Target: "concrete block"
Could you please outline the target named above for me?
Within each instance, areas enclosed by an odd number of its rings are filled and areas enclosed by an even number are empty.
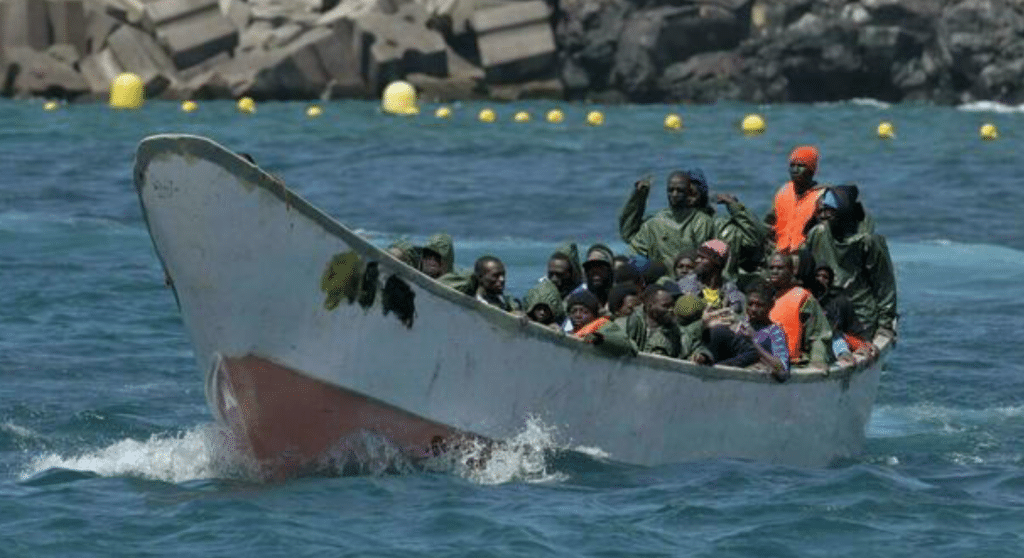
[[[83,57],[88,51],[86,36],[87,22],[85,8],[82,0],[52,0],[47,3],[48,14],[52,32],[52,43],[57,44],[69,44],[74,46]]]
[[[363,96],[368,94],[366,84],[361,75],[360,60],[359,55],[352,44],[355,34],[354,25],[348,21],[340,21],[330,28],[331,33],[314,42],[313,47],[328,79],[328,83],[324,93],[327,98]]]
[[[237,29],[242,30],[248,26],[251,18],[251,9],[249,5],[241,0],[219,0],[219,6],[221,13],[233,23]]]
[[[230,52],[238,43],[238,31],[230,21],[222,15],[219,10],[202,12],[159,27],[156,33],[157,39],[167,49],[177,69],[183,69],[197,64],[221,52]]]
[[[442,36],[435,31],[428,29],[411,14],[395,17],[379,13],[368,13],[354,20],[355,28],[354,42],[360,55],[362,76],[373,92],[379,92],[390,82],[411,73],[419,73],[442,77],[447,75],[447,47]]]
[[[6,52],[6,56],[10,63],[18,66],[13,85],[14,94],[20,96],[73,97],[87,92],[89,88],[82,76],[69,65],[46,54],[27,47],[13,47]]]
[[[199,74],[189,79],[185,84],[179,95],[183,99],[187,98],[195,100],[231,98],[233,95],[230,85],[223,75],[218,70],[211,70]]]
[[[85,54],[89,54],[98,53],[106,47],[107,39],[122,23],[104,11],[97,10],[91,11],[88,15],[85,33],[86,39],[86,49]]]
[[[554,36],[550,26],[548,7],[543,0],[523,1],[476,11],[471,21],[477,36],[477,45],[481,62],[489,82],[504,83],[520,82],[554,75],[556,55]]]
[[[45,0],[5,0],[5,5],[3,26],[0,30],[0,41],[4,46],[4,50],[8,52],[14,47],[28,47],[37,51],[45,50],[52,42],[47,6]]]
[[[143,21],[145,14],[145,6],[141,0],[103,0],[104,6],[104,12],[108,15],[123,23],[138,25]]]
[[[200,75],[211,72],[215,72],[219,68],[224,66],[230,63],[232,59],[231,55],[226,52],[222,52],[196,65],[180,71],[176,73],[179,81],[186,82],[190,81]]]
[[[138,75],[145,85],[147,96],[151,97],[157,95],[175,79],[175,68],[170,58],[156,43],[150,36],[142,31],[130,26],[122,26],[108,38],[108,47],[123,69]]]
[[[79,63],[79,69],[91,92],[98,95],[108,94],[111,81],[124,71],[110,49],[104,49],[82,59]]]
[[[273,25],[269,22],[261,20],[255,20],[247,27],[241,30],[239,36],[237,51],[264,50],[274,36],[274,30]]]
[[[144,23],[148,28],[153,29],[177,21],[183,20],[204,12],[213,11],[221,12],[218,0],[153,0],[145,4],[144,13]]]
[[[420,99],[425,102],[450,102],[460,100],[486,99],[487,89],[480,80],[476,80],[464,77],[439,77],[416,73],[407,75],[405,79],[410,83],[415,86],[419,94]]]
[[[382,5],[380,0],[341,0],[335,7],[322,14],[317,21],[317,25],[328,26],[343,20],[351,20],[372,12],[376,12],[385,13],[386,11]]]

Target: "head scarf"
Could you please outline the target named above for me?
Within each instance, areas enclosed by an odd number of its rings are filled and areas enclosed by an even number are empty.
[[[789,162],[801,164],[810,169],[812,175],[815,174],[818,166],[819,154],[818,150],[812,146],[799,146],[790,154]]]
[[[711,239],[702,244],[698,251],[706,256],[716,260],[721,264],[724,264],[728,258],[728,245],[724,242],[718,239]]]

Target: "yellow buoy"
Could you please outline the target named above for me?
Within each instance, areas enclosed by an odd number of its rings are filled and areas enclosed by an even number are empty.
[[[415,115],[419,113],[419,109],[417,103],[417,95],[414,86],[406,81],[399,80],[390,83],[384,90],[382,94],[381,108],[385,113],[397,115]]]
[[[122,73],[115,78],[111,83],[110,87],[109,104],[110,108],[125,109],[136,109],[142,106],[144,102],[144,85],[140,77],[133,73]]]
[[[982,140],[994,140],[998,139],[998,129],[993,123],[987,123],[980,127],[979,133]]]
[[[525,123],[530,122],[531,118],[530,114],[526,111],[520,111],[515,114],[513,118],[514,122],[519,123]]]
[[[478,115],[478,119],[482,122],[487,123],[491,123],[495,122],[497,117],[495,111],[489,108],[485,108],[480,111]]]
[[[250,97],[243,97],[238,100],[237,104],[237,108],[239,112],[247,114],[253,114],[256,110],[256,104],[254,100]]]
[[[44,103],[43,108],[44,111],[56,111],[59,107],[59,103],[56,101],[48,101]]]
[[[547,112],[546,117],[547,122],[555,124],[564,122],[564,114],[561,110],[557,109],[553,109]]]
[[[891,122],[883,121],[878,125],[877,130],[877,134],[880,139],[890,139],[894,137],[895,133],[894,127]]]
[[[452,111],[449,107],[443,106],[437,108],[434,113],[436,118],[441,119],[448,119],[452,118]]]
[[[318,117],[322,115],[323,111],[321,107],[317,105],[310,105],[306,110],[306,117],[313,118]]]
[[[190,113],[195,111],[198,109],[198,105],[195,101],[187,100],[182,103],[181,108],[182,112]]]
[[[665,117],[664,123],[664,127],[669,130],[678,130],[682,129],[683,125],[682,119],[679,115],[675,114],[670,114]]]
[[[603,125],[604,121],[604,115],[599,111],[595,110],[589,112],[586,117],[586,124],[593,126],[599,126]]]
[[[755,135],[763,133],[767,127],[764,120],[759,114],[748,114],[743,120],[741,126],[744,133],[748,135]]]

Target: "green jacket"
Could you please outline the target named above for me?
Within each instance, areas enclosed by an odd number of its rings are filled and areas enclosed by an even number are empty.
[[[724,272],[727,277],[735,277],[741,254],[751,254],[756,260],[761,257],[764,244],[768,234],[768,227],[740,202],[727,202],[728,217],[716,217],[714,209],[709,206],[675,212],[669,208],[663,209],[650,218],[644,218],[648,193],[634,189],[619,214],[620,237],[637,253],[652,259],[660,259],[672,273],[673,260],[679,253],[695,249],[708,240],[717,238],[729,244],[730,254]]]
[[[614,319],[615,323],[626,332],[627,337],[635,344],[638,349],[645,347],[647,340],[647,328],[642,306],[634,309],[632,313],[623,317],[618,317]]]
[[[800,309],[800,315],[803,338],[801,344],[801,353],[806,356],[800,362],[808,362],[812,365],[825,366],[829,361],[829,351],[833,334],[831,326],[827,319],[821,306],[813,296],[809,296]]]
[[[842,241],[837,240],[827,224],[816,225],[809,233],[806,243],[818,265],[829,265],[834,271],[833,287],[848,297],[859,320],[872,335],[879,328],[894,330],[897,313],[897,298],[895,274],[889,250],[884,237],[866,232],[864,227]]]
[[[681,358],[682,348],[681,332],[677,325],[673,324],[669,326],[661,326],[654,328],[648,328],[646,342],[642,350],[649,353],[656,354],[673,358]]]
[[[614,321],[610,321],[597,330],[601,337],[601,342],[595,344],[599,349],[608,354],[615,356],[636,356],[638,352],[638,347],[627,335],[624,329]],[[593,342],[593,335],[586,337],[586,341]]]
[[[523,307],[527,314],[531,313],[535,307],[541,304],[547,304],[553,313],[555,322],[560,323],[564,322],[566,316],[566,312],[562,298],[556,286],[546,278],[541,280],[525,294],[523,301]]]
[[[451,273],[454,269],[455,256],[454,251],[453,237],[446,233],[436,233],[430,237],[422,248],[436,253],[440,255],[442,259],[444,272]]]

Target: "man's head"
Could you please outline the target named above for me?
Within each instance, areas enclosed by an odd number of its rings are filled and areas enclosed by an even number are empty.
[[[595,244],[588,249],[586,260],[583,264],[584,271],[588,288],[592,291],[607,291],[612,285],[613,272],[612,263],[614,256],[611,250],[606,246],[602,244]]]
[[[531,320],[544,325],[550,324],[554,322],[554,313],[549,305],[543,302],[539,302],[535,304],[528,310],[527,315]]]
[[[567,301],[567,311],[574,330],[577,330],[588,324],[599,317],[600,309],[600,303],[595,295],[585,290],[580,290],[569,297]]]
[[[728,245],[722,241],[715,238],[704,243],[698,248],[695,263],[694,270],[700,280],[707,283],[710,278],[720,277],[728,258]]]
[[[823,194],[818,198],[815,216],[819,222],[827,223],[834,236],[843,238],[854,232],[858,224],[865,216],[863,207],[858,200],[859,190],[856,185],[841,185],[828,187]]]
[[[502,262],[497,258],[489,255],[480,257],[476,262],[474,266],[474,273],[481,288],[488,294],[497,296],[503,294],[505,283],[505,268]]]
[[[766,325],[770,322],[769,315],[774,303],[774,293],[771,286],[767,281],[759,280],[750,284],[746,290],[746,295],[747,299],[746,306],[748,321],[757,328]]]
[[[697,254],[696,250],[688,250],[677,255],[673,263],[673,270],[677,279],[685,276],[692,272],[695,266]]]
[[[674,300],[673,296],[663,287],[659,285],[651,285],[645,290],[643,299],[644,309],[649,320],[660,325],[671,325],[675,320],[673,312]]]
[[[446,273],[444,259],[440,254],[428,248],[424,247],[421,252],[420,267],[422,272],[433,279],[437,279]]]
[[[815,147],[811,146],[799,146],[791,154],[789,160],[789,172],[791,180],[798,186],[808,186],[810,185],[818,167],[819,153]]]
[[[697,168],[686,171],[675,171],[669,174],[666,187],[669,208],[678,210],[701,207],[707,204],[708,188],[706,179],[702,170]]]
[[[575,276],[570,258],[561,252],[556,252],[550,258],[548,262],[547,275],[548,279],[557,287],[562,296],[566,295],[576,287],[574,279]]]
[[[626,283],[619,283],[614,286],[609,293],[608,304],[608,309],[611,314],[616,317],[627,316],[631,314],[636,306],[640,305],[641,301],[639,291],[635,285]]]
[[[834,278],[834,271],[829,265],[820,265],[815,269],[814,276],[816,281],[820,286],[823,292],[827,292],[831,288]]]
[[[768,277],[771,284],[778,292],[783,292],[793,285],[794,267],[794,263],[790,256],[779,253],[775,253],[770,258],[768,264]]]

